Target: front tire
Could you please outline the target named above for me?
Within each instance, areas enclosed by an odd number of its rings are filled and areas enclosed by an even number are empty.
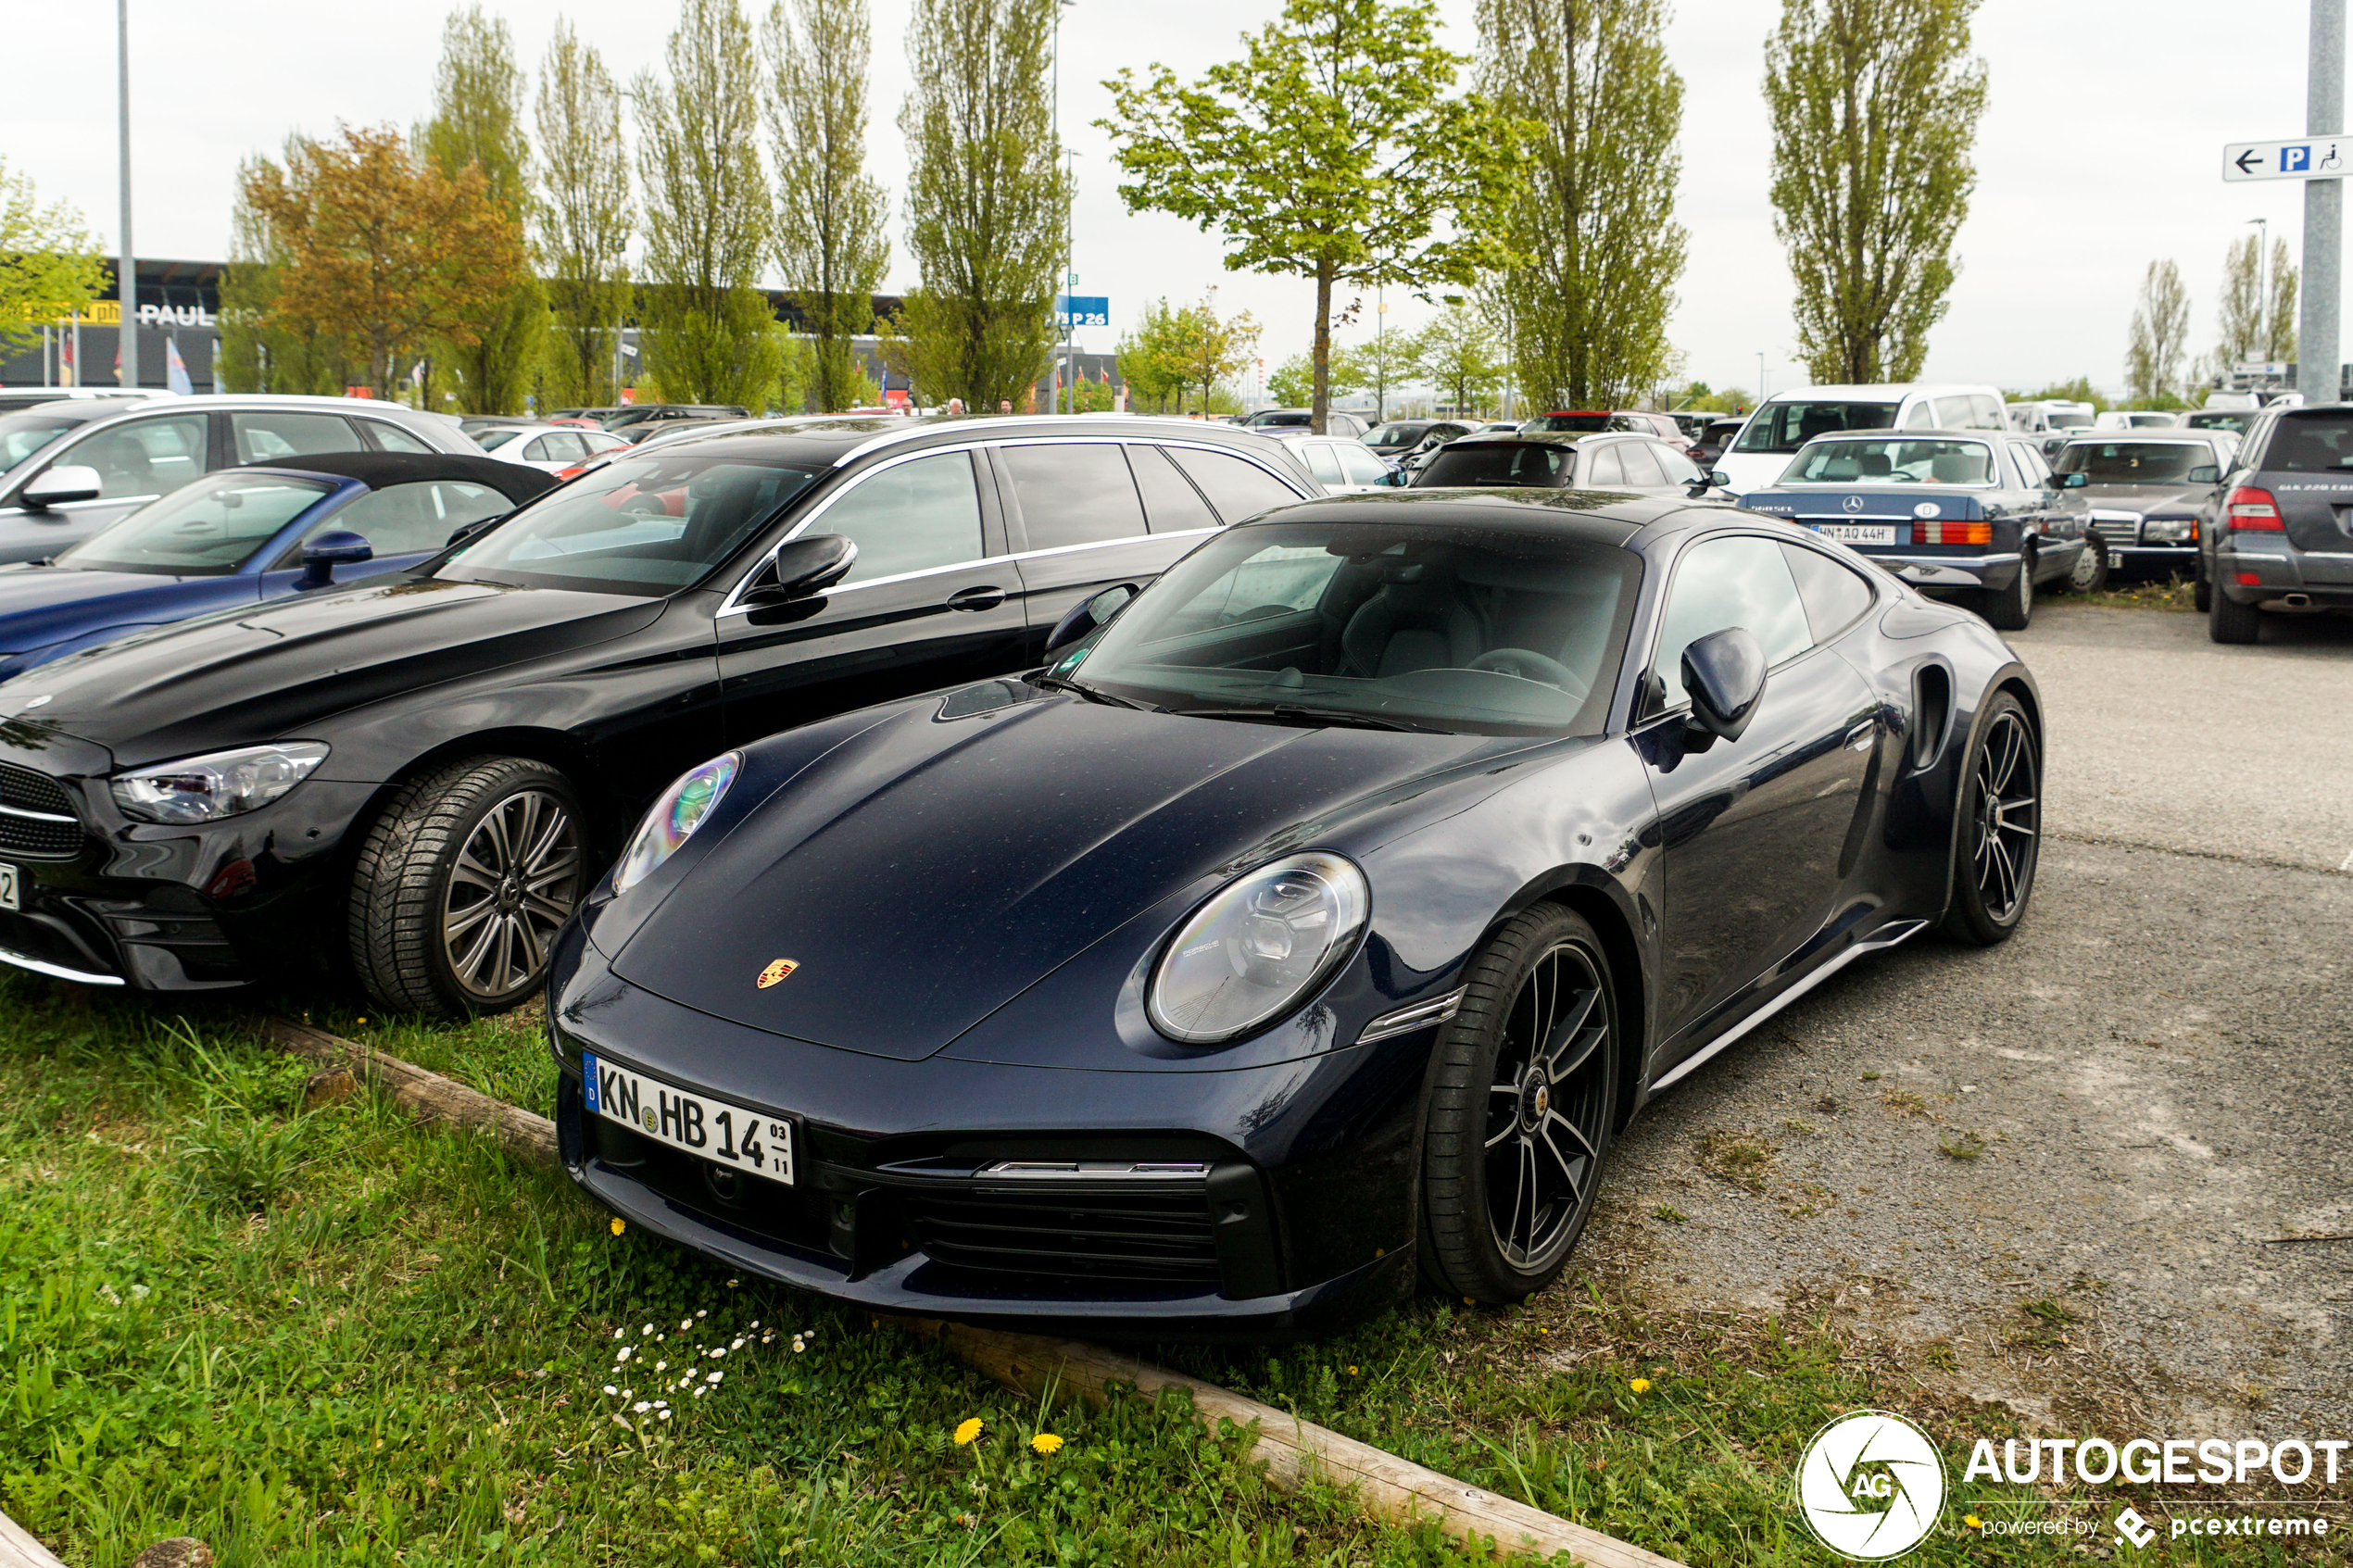
[[[2029,626],[2034,603],[2034,558],[2030,552],[2022,558],[2016,581],[2005,589],[1985,591],[1984,619],[1995,629],[2002,631],[2023,631]]]
[[[1965,764],[1953,869],[1953,893],[1943,929],[1953,939],[1976,947],[2005,942],[2015,932],[2031,898],[2039,852],[2041,759],[2035,734],[2019,699],[2006,692],[1994,696]]]
[[[1517,1302],[1558,1276],[1588,1220],[1615,1126],[1619,1048],[1617,1014],[1605,954],[1590,923],[1564,907],[1541,903],[1511,921],[1471,965],[1462,1003],[1438,1041],[1423,1153],[1422,1265],[1432,1284],[1460,1297],[1491,1303]]]
[[[2239,604],[2217,588],[2211,588],[2208,606],[2209,637],[2213,643],[2230,645],[2251,645],[2259,643],[2266,612],[2253,606]]]
[[[565,775],[535,760],[510,757],[473,757],[411,780],[398,790],[370,829],[359,851],[350,896],[348,935],[355,969],[368,994],[383,1008],[447,1018],[503,1010],[525,999],[545,979],[556,931],[571,913],[586,884],[583,818],[576,792]]]

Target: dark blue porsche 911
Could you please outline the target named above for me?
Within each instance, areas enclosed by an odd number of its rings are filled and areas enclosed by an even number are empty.
[[[1615,1136],[1642,1104],[1848,962],[1932,929],[1975,945],[2005,940],[2027,909],[2037,858],[2043,710],[2028,671],[1980,619],[1935,603],[1806,530],[1730,508],[1558,491],[1416,492],[1308,502],[1221,532],[1123,606],[1114,589],[1076,612],[1049,669],[834,717],[716,758],[675,782],[562,938],[548,993],[562,1154],[575,1180],[625,1219],[736,1266],[879,1309],[1200,1336],[1307,1328],[1427,1277],[1455,1295],[1507,1302],[1554,1279],[1581,1233]],[[847,541],[808,536],[780,546],[769,614],[783,624],[848,567]]]

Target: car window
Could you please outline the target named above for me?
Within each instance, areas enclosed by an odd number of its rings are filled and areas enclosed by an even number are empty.
[[[1730,536],[1705,540],[1687,551],[1677,567],[1663,617],[1652,671],[1652,710],[1673,709],[1689,700],[1680,673],[1683,650],[1696,639],[1733,627],[1745,628],[1763,647],[1769,667],[1804,653],[1813,644],[1810,624],[1788,562],[1778,542],[1755,536]]]
[[[574,433],[587,451],[593,454],[616,449],[630,444],[623,439],[602,431],[582,431]]]
[[[843,581],[847,584],[947,567],[980,558],[984,553],[981,516],[970,453],[951,452],[904,461],[866,474],[811,523],[812,532],[844,534],[859,546],[858,560]]]
[[[1312,474],[1319,483],[1328,485],[1339,485],[1345,482],[1334,446],[1330,443],[1317,442],[1300,443],[1301,454]]]
[[[1993,483],[1993,455],[1985,443],[1941,438],[1861,438],[1819,442],[1805,449],[1780,477],[1783,483],[1826,483],[1983,485]]]
[[[1203,494],[1227,524],[1237,523],[1270,508],[1301,499],[1290,487],[1265,470],[1245,459],[1228,454],[1189,447],[1173,447],[1164,449]]]
[[[1704,482],[1705,477],[1695,463],[1682,452],[1669,445],[1650,447],[1650,455],[1660,466],[1670,484],[1696,484]]]
[[[1818,644],[1838,633],[1866,611],[1874,601],[1874,592],[1861,574],[1818,550],[1783,542],[1780,546],[1799,591],[1814,641]]]
[[[1127,461],[1117,445],[1107,443],[1008,445],[996,450],[1011,476],[1025,526],[1027,549],[1034,551],[1136,537],[1147,533],[1139,496]]]
[[[1936,421],[1934,411],[1930,402],[1924,399],[1912,405],[1904,419],[1903,429],[1935,429]]]
[[[1893,422],[1896,405],[1881,402],[1831,402],[1793,401],[1769,403],[1760,408],[1743,430],[1734,449],[1745,453],[1794,453],[1810,439],[1845,430],[1885,428]]]
[[[2031,443],[2015,443],[2010,445],[2010,449],[2029,488],[2042,488],[2046,486],[2051,471],[2039,448]]]
[[[497,427],[483,431],[474,436],[476,443],[485,452],[493,451],[511,442],[521,435],[521,431],[512,427]]]
[[[523,461],[537,462],[552,460],[554,456],[550,445],[550,437],[542,436],[532,440],[524,446],[521,455]]]
[[[2209,450],[2202,445],[2185,442],[2117,441],[2072,441],[2059,456],[2058,470],[2062,472],[2083,472],[2092,483],[2159,484],[2185,483],[2189,469],[2213,461]]]
[[[1586,458],[1579,483],[1583,488],[1597,489],[1619,487],[1629,483],[1618,446],[1613,444],[1592,449]]]
[[[1946,396],[1934,399],[1935,416],[1941,427],[1958,430],[1971,427],[1973,416],[1969,399],[1965,396]]]
[[[1493,485],[1554,488],[1568,483],[1575,449],[1553,443],[1500,441],[1458,443],[1436,452],[1414,482],[1416,488],[1431,488]]]
[[[1998,430],[2006,428],[2001,406],[1998,401],[1982,395],[1972,395],[1969,400],[1971,411],[1970,424],[1966,428]]]
[[[468,482],[440,480],[389,485],[371,491],[306,531],[302,545],[328,531],[344,530],[366,536],[378,558],[439,551],[458,527],[513,511],[516,504],[490,486]],[[299,558],[298,546],[283,564],[292,564]]]
[[[6,473],[69,432],[77,428],[84,420],[26,413],[0,416],[0,474]]]
[[[2278,420],[2259,463],[2263,470],[2296,472],[2341,472],[2353,468],[2353,420],[2341,416],[2323,415],[2317,417],[2283,417]]]
[[[1638,487],[1657,488],[1669,483],[1656,459],[1657,447],[1654,443],[1639,441],[1620,444],[1617,451],[1626,473],[1626,483]]]
[[[1144,498],[1151,532],[1163,533],[1191,531],[1219,527],[1218,519],[1189,481],[1174,467],[1166,452],[1158,447],[1139,445],[1126,447],[1136,481]]]
[[[363,444],[343,417],[301,411],[232,412],[231,422],[238,464],[268,463],[303,455],[358,451]]]
[[[199,414],[142,420],[108,426],[72,445],[58,456],[57,462],[94,467],[101,477],[101,498],[150,496],[168,494],[203,475],[206,466],[207,420]]]
[[[60,554],[60,562],[82,569],[196,576],[228,574],[306,509],[333,492],[333,486],[322,482],[240,473],[221,473],[202,478],[132,513]]]
[[[1361,444],[1340,444],[1338,448],[1338,457],[1345,481],[1356,484],[1372,484],[1379,483],[1385,478],[1389,470],[1379,458]]]
[[[388,451],[427,454],[434,452],[434,448],[412,433],[396,424],[383,420],[362,419],[360,422],[381,449]]]

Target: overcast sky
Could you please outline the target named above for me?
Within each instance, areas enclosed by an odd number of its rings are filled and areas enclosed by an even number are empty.
[[[2212,347],[2222,254],[2257,217],[2298,245],[2302,193],[2293,181],[2222,187],[2221,144],[2296,133],[2303,128],[2307,0],[1985,0],[1974,44],[1991,69],[1992,104],[1978,138],[1979,189],[1957,246],[1961,275],[1929,355],[1928,376],[2024,387],[2081,374],[2117,387],[2134,294],[2151,258],[2177,260],[2195,300],[2193,348]],[[135,235],[142,256],[214,260],[224,255],[234,166],[245,154],[278,148],[289,132],[331,132],[336,120],[411,124],[427,110],[446,0],[378,0],[364,8],[300,0],[234,0],[204,7],[132,0]],[[1768,387],[1795,382],[1787,272],[1768,204],[1769,132],[1760,90],[1763,42],[1780,7],[1769,0],[1676,0],[1668,50],[1687,86],[1680,218],[1692,234],[1670,332],[1692,377],[1755,390],[1762,351]],[[1267,365],[1305,348],[1312,330],[1312,283],[1225,271],[1220,239],[1166,216],[1125,214],[1097,119],[1109,110],[1101,81],[1122,67],[1164,62],[1187,77],[1239,52],[1237,38],[1276,18],[1280,0],[1190,0],[1180,6],[1074,0],[1063,23],[1062,114],[1065,137],[1078,150],[1077,292],[1110,295],[1114,326],[1086,333],[1086,347],[1105,349],[1153,298],[1193,299],[1214,285],[1220,312],[1247,308],[1262,323]],[[34,178],[44,197],[72,201],[111,245],[117,213],[113,6],[0,0],[13,65],[0,105],[0,158]],[[555,18],[567,13],[623,80],[656,62],[675,12],[661,0],[495,0],[534,75]],[[904,6],[885,2],[875,15],[873,165],[898,198],[906,162],[894,115],[906,88]],[[1441,0],[1453,47],[1473,46],[1474,0]],[[1390,322],[1412,326],[1428,307],[1392,297]],[[889,286],[914,282],[898,249]]]

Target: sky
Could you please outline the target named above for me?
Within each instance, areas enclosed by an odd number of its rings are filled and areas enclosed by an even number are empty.
[[[2221,146],[2302,131],[2308,0],[1983,0],[1973,45],[1989,66],[1992,101],[1977,139],[1978,189],[1956,248],[1961,270],[1945,319],[1932,331],[1925,376],[2026,389],[2080,375],[2118,390],[2134,296],[2152,259],[2176,260],[2194,300],[2192,350],[2212,348],[2224,251],[2259,217],[2297,254],[2303,203],[2299,182],[2221,184]],[[216,260],[225,254],[234,170],[241,157],[279,148],[289,132],[329,133],[337,122],[412,124],[427,113],[447,0],[379,0],[362,8],[300,0],[229,0],[204,7],[131,0],[134,235],[143,257]],[[1076,292],[1110,297],[1113,326],[1082,332],[1082,346],[1104,351],[1160,296],[1251,312],[1268,369],[1307,347],[1314,325],[1312,282],[1225,270],[1221,239],[1164,214],[1128,214],[1117,195],[1108,138],[1090,123],[1110,111],[1104,78],[1163,62],[1187,79],[1240,52],[1239,39],[1277,18],[1280,0],[1188,0],[1183,6],[1068,0],[1061,34],[1060,115],[1076,158]],[[1686,86],[1678,216],[1691,235],[1669,330],[1689,377],[1755,391],[1780,388],[1806,379],[1794,362],[1789,276],[1768,205],[1770,130],[1761,91],[1764,42],[1780,7],[1770,0],[1675,0],[1667,50]],[[0,161],[34,180],[43,199],[71,202],[110,247],[118,219],[113,6],[0,0],[14,69],[0,101]],[[658,0],[485,0],[513,26],[521,56],[534,75],[557,16],[567,16],[623,80],[658,62],[675,8]],[[907,167],[895,113],[907,90],[904,4],[875,6],[870,161],[898,204]],[[1450,45],[1467,55],[1475,44],[1475,0],[1440,0]],[[1388,321],[1410,330],[1430,307],[1391,294]],[[913,282],[903,247],[895,248],[888,288]]]

